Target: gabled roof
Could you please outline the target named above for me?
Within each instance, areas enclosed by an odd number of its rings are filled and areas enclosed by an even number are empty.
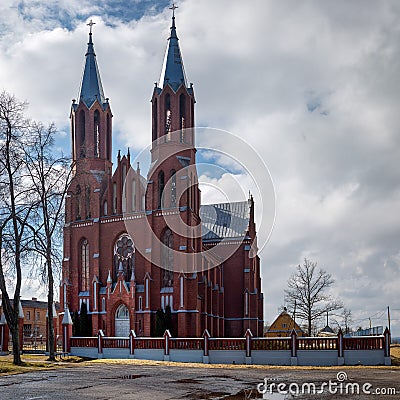
[[[244,238],[248,228],[250,216],[250,207],[248,201],[244,201],[240,202],[227,203],[204,205],[200,207],[200,217],[202,221],[202,235],[203,241],[207,241],[220,240],[226,238]]]
[[[89,33],[89,38],[88,47],[87,51],[85,55],[86,59],[81,83],[78,98],[78,102],[83,101],[89,109],[97,99],[103,107],[107,103],[105,98],[98,67],[96,59],[96,55],[94,51],[94,46],[92,40],[92,33]]]
[[[328,325],[327,325],[319,332],[322,333],[327,333],[334,334],[334,332],[332,328]]]
[[[164,88],[168,83],[176,93],[177,89],[183,84],[187,88],[187,81],[184,69],[183,62],[179,46],[175,23],[175,18],[174,13],[172,19],[171,33],[168,39],[168,44],[165,55],[159,83],[159,88]]]

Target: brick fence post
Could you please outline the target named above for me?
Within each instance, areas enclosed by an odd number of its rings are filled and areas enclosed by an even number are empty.
[[[164,361],[169,361],[170,359],[170,353],[169,344],[171,336],[170,331],[167,329],[164,334],[163,336],[164,340]]]
[[[132,330],[130,331],[129,340],[129,345],[130,353],[129,358],[134,358],[135,346],[135,341],[136,335],[134,330]]]
[[[209,364],[209,342],[210,334],[206,328],[205,330],[202,336],[203,336],[204,340],[203,355],[203,363]]]
[[[8,327],[7,323],[5,319],[5,315],[2,313],[0,317],[0,355],[3,355],[8,354],[8,348],[9,334]]]
[[[391,365],[390,349],[391,341],[391,334],[388,328],[387,326],[384,332],[384,354],[385,358],[384,362],[387,366]]]
[[[71,345],[70,340],[72,336],[72,331],[73,323],[68,307],[66,307],[64,311],[64,314],[62,322],[62,326],[63,350],[64,353],[70,353]]]
[[[102,330],[99,330],[98,333],[98,359],[103,358],[103,340],[104,334]]]
[[[338,366],[341,366],[345,364],[344,353],[344,348],[343,333],[340,327],[338,334],[337,342],[338,356]]]
[[[291,351],[291,364],[292,366],[296,366],[298,365],[297,354],[297,334],[294,328],[293,329],[291,333],[291,347],[290,345]]]
[[[21,354],[23,350],[24,338],[23,330],[24,322],[24,315],[22,305],[20,301],[19,302],[19,308],[18,313],[19,311],[18,320],[19,334],[19,338],[20,344],[19,342],[20,348],[20,350]]]
[[[252,351],[252,339],[253,335],[249,328],[246,332],[245,334],[246,352],[245,363],[248,364],[252,364],[251,349]]]

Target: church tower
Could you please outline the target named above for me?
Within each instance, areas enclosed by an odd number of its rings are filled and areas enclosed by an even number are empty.
[[[96,281],[100,275],[100,234],[99,221],[105,210],[104,204],[111,203],[110,194],[108,188],[111,182],[112,164],[111,160],[112,148],[112,114],[109,102],[104,94],[92,38],[92,28],[94,24],[91,20],[89,24],[90,30],[82,78],[79,90],[78,100],[73,100],[70,113],[72,148],[73,172],[73,178],[68,189],[65,208],[63,276],[61,287],[62,303],[64,307],[69,306],[71,311],[79,311],[83,300],[87,305],[89,312],[95,303],[93,287],[93,279]]]
[[[73,161],[78,164],[86,163],[84,164],[92,170],[105,171],[111,167],[112,141],[112,115],[108,97],[105,98],[95,54],[92,36],[92,27],[95,23],[89,22],[90,29],[88,47],[85,55],[86,59],[81,83],[79,92],[78,101],[73,100],[70,117],[71,121],[72,145],[72,151]]]
[[[151,210],[148,221],[160,243],[156,250],[153,243],[151,272],[153,290],[165,298],[164,307],[170,306],[177,314],[175,335],[201,335],[199,313],[192,311],[198,309],[197,298],[189,295],[197,291],[196,265],[195,254],[201,252],[201,223],[199,215],[200,199],[196,166],[196,150],[194,146],[194,110],[195,98],[192,84],[188,85],[179,44],[175,22],[175,6],[173,6],[172,24],[159,83],[155,84],[151,101],[152,105],[152,141],[151,156],[152,164],[148,176],[148,185],[146,197],[146,210]]]

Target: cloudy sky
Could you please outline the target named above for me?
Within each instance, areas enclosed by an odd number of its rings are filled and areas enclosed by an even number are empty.
[[[296,1],[182,0],[176,13],[178,32],[188,80],[194,83],[197,103],[196,118],[198,126],[209,126],[234,133],[256,149],[268,167],[275,185],[276,199],[276,221],[270,240],[261,252],[263,287],[265,298],[265,319],[272,322],[283,303],[283,292],[287,279],[304,257],[309,257],[333,275],[336,281],[333,291],[353,313],[354,325],[368,327],[370,315],[373,325],[387,325],[385,307],[391,305],[393,334],[400,337],[400,304],[398,295],[400,283],[400,111],[400,5],[399,1]],[[105,93],[110,100],[114,116],[114,151],[130,146],[135,155],[150,142],[150,99],[154,82],[158,81],[170,25],[170,13],[168,1],[104,0],[94,3],[87,0],[64,0],[53,2],[41,0],[3,0],[0,4],[0,87],[30,102],[29,114],[36,119],[55,122],[59,129],[58,146],[69,151],[69,110],[72,98],[77,98],[87,40],[87,20],[95,20],[94,41]],[[220,175],[215,183],[229,192],[229,180]],[[269,234],[264,227],[259,236],[266,238]]]

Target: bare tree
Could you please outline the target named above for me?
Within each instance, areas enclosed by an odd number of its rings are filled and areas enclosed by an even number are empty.
[[[34,205],[30,202],[31,192],[30,182],[25,173],[23,151],[29,127],[29,122],[24,115],[26,104],[19,101],[13,96],[3,91],[0,95],[0,287],[3,301],[2,303],[4,312],[12,337],[14,358],[13,362],[17,365],[21,364],[18,322],[20,297],[22,278],[22,260],[27,251],[30,240],[28,233],[28,222]],[[12,288],[7,287],[7,272],[13,273],[13,300],[10,296]]]
[[[326,292],[333,285],[334,280],[329,273],[321,269],[317,270],[317,264],[305,258],[303,266],[298,265],[296,272],[288,279],[288,289],[285,290],[285,296],[288,307],[292,310],[296,309],[296,317],[297,317],[307,322],[308,335],[311,336],[313,323],[319,318],[328,312],[335,310],[341,309],[343,306],[341,302],[334,299]]]
[[[54,123],[45,128],[42,123],[32,123],[29,144],[25,147],[26,167],[33,186],[33,194],[36,206],[29,223],[33,234],[33,250],[38,256],[34,265],[40,278],[47,286],[47,297],[48,309],[47,313],[49,357],[49,361],[55,361],[55,355],[54,351],[55,345],[53,305],[54,301],[54,275],[60,271],[61,261],[62,237],[64,202],[72,174],[72,167],[70,161],[61,154],[57,156],[54,147],[54,137],[56,130]]]
[[[342,321],[342,323],[344,327],[344,333],[346,334],[350,333],[350,326],[352,323],[353,322],[352,317],[352,313],[350,309],[344,308],[341,315]]]

